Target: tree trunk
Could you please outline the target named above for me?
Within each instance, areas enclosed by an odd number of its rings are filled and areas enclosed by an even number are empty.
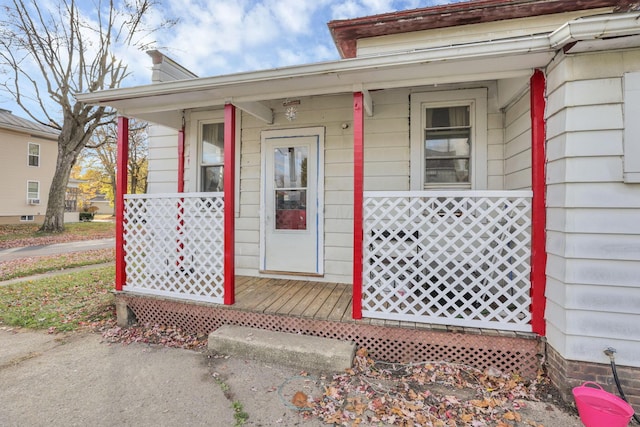
[[[65,196],[71,171],[77,159],[79,153],[78,149],[74,150],[73,147],[82,147],[84,142],[88,137],[84,135],[84,132],[78,132],[83,128],[76,124],[69,114],[65,114],[65,127],[58,138],[58,152],[55,170],[50,189],[45,219],[40,231],[49,232],[64,232]],[[67,122],[72,122],[68,126]]]

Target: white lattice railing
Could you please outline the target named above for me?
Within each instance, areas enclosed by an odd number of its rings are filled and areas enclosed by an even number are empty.
[[[364,201],[363,284],[363,315],[367,317],[451,325],[521,331],[531,331],[530,294],[531,191],[422,191],[418,192],[366,192]]]
[[[224,253],[223,242],[224,233],[223,208],[223,193],[186,193],[182,194],[163,194],[125,195],[124,226],[124,242],[126,270],[126,290],[193,300],[222,303],[224,291],[223,257]]]

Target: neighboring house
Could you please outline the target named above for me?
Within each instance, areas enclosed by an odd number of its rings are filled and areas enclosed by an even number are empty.
[[[167,75],[151,85],[80,95],[80,101],[116,107],[120,114],[119,164],[126,166],[127,116],[158,124],[150,148],[149,195],[123,195],[127,175],[118,177],[117,219],[124,230],[118,237],[116,283],[121,321],[131,309],[140,319],[173,323],[206,331],[228,323],[353,340],[379,358],[390,360],[448,360],[532,374],[544,359],[552,379],[567,398],[571,387],[586,379],[611,384],[604,348],[614,347],[627,395],[640,405],[640,324],[640,22],[637,2],[618,0],[478,0],[328,23],[342,60],[199,79],[157,54],[154,75]]]
[[[0,224],[30,223],[28,222],[42,223],[46,210],[50,185],[55,169],[57,154],[57,140],[59,131],[12,114],[10,111],[0,109],[0,177],[0,193],[2,197],[2,203],[0,207]]]
[[[89,206],[93,206],[99,209],[95,212],[101,215],[114,215],[114,207],[110,201],[105,194],[99,193],[94,197],[89,200]]]

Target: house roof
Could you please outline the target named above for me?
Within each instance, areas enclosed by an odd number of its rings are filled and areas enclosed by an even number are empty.
[[[631,10],[638,7],[639,2],[631,0],[472,0],[462,2],[368,16],[359,18],[332,21],[327,24],[340,54],[342,58],[356,58],[357,48],[358,39],[433,29],[481,23],[575,11],[609,7],[618,10]]]
[[[49,126],[46,126],[23,118],[12,114],[12,112],[4,109],[0,109],[0,129],[5,129],[28,134],[47,139],[56,140],[59,134],[59,131]]]
[[[392,52],[333,61],[217,76],[165,82],[135,87],[114,89],[77,95],[79,101],[96,105],[107,105],[118,109],[119,113],[178,129],[182,126],[182,113],[187,109],[206,108],[219,108],[228,102],[270,124],[274,114],[264,101],[319,95],[361,92],[383,89],[502,79],[530,76],[533,69],[547,66],[560,49],[575,51],[582,48],[594,51],[640,46],[640,12],[626,13],[598,13],[565,22],[553,31],[537,34],[519,35],[502,39],[485,39],[401,52]]]

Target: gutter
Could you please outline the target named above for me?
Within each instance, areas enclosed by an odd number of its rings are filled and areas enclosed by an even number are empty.
[[[548,36],[551,48],[561,48],[570,43],[581,41],[603,39],[634,35],[640,34],[640,13],[626,13],[624,14],[612,14],[590,17],[585,17],[570,21],[564,24]]]
[[[28,128],[4,123],[0,125],[0,129],[4,129],[24,134],[28,134],[33,137],[36,137],[50,140],[57,141],[60,132],[52,128],[51,132],[36,130],[37,129]]]
[[[90,104],[106,104],[115,101],[206,90],[230,86],[343,73],[345,74],[378,69],[399,68],[406,65],[425,64],[437,62],[473,59],[532,53],[553,52],[569,43],[585,40],[591,40],[640,34],[640,12],[620,14],[609,14],[577,19],[566,23],[552,33],[507,39],[495,40],[414,51],[354,58],[258,71],[240,73],[188,80],[176,81],[124,88],[113,89],[77,95],[78,101]]]

